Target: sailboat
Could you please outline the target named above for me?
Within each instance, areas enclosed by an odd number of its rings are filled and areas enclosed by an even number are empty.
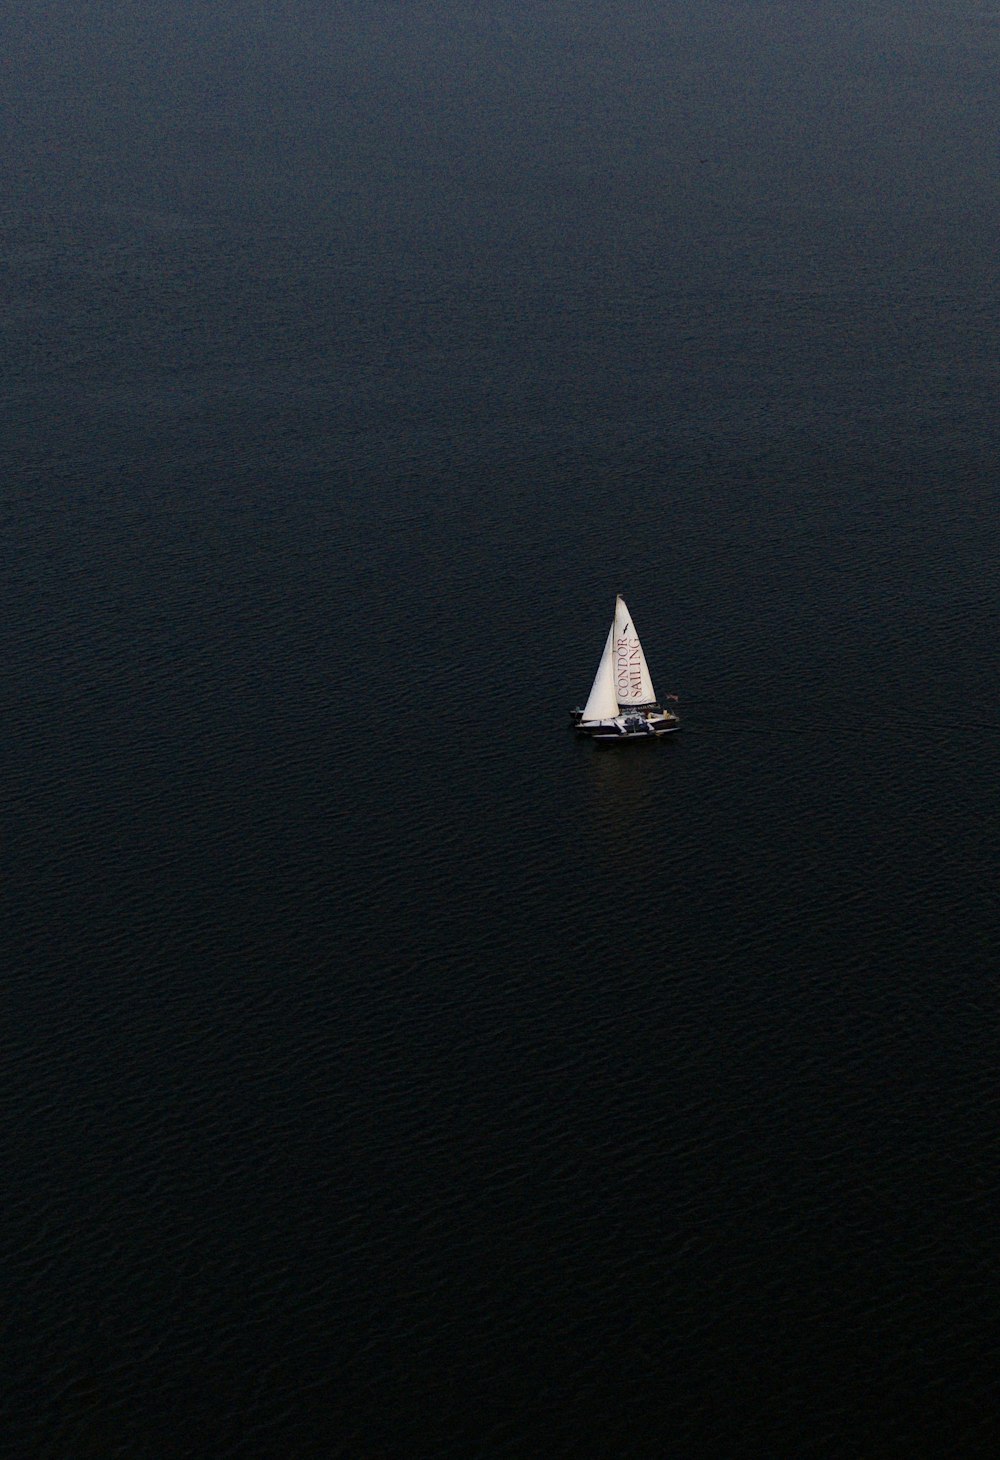
[[[577,731],[600,741],[614,741],[662,736],[679,728],[678,716],[658,704],[641,644],[629,611],[622,597],[617,595],[613,618],[591,691],[584,707],[571,712]]]

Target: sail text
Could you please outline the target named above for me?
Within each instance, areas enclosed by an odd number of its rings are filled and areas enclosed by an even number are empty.
[[[620,703],[625,700],[641,701],[643,697],[642,680],[641,653],[640,643],[637,637],[623,637],[617,638],[615,662],[617,697]]]

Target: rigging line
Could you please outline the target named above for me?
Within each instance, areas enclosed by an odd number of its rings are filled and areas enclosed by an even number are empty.
[[[931,715],[952,728],[964,727],[1000,731],[1000,719],[974,719],[967,716],[949,720],[947,706],[929,704],[925,701],[904,705],[897,704],[879,710],[846,697],[832,702],[804,706],[800,700],[794,708],[769,699],[765,702],[769,713],[780,715],[801,715],[803,708],[830,715],[850,715],[854,721],[874,725],[908,724],[919,720],[924,726]],[[678,702],[685,712],[724,703],[732,704],[721,697],[709,699],[686,697]],[[721,722],[728,723],[724,712]]]
[[[716,731],[737,734],[758,734],[762,732],[777,734],[843,734],[843,727],[815,726],[798,727],[756,723],[750,724],[740,724],[736,722],[716,722],[712,724],[698,724],[685,719],[682,726],[684,733],[706,733],[711,734]]]
[[[683,726],[684,730],[698,733],[716,730],[735,733],[758,733],[762,731],[780,734],[815,734],[842,735],[846,729],[853,731],[866,730],[906,731],[927,735],[929,721],[893,720],[877,720],[847,716],[840,724],[832,726],[825,724],[811,724],[795,726],[756,722],[749,724],[726,720],[700,723],[686,718]],[[939,731],[1000,733],[1000,725],[991,722],[949,721],[941,719],[935,723],[935,729]]]

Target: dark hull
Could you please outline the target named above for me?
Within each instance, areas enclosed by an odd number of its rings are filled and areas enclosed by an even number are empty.
[[[625,742],[647,741],[661,738],[666,735],[675,732],[680,728],[679,723],[673,723],[634,731],[580,732],[588,735],[595,743],[604,744],[613,744]]]
[[[642,714],[630,713],[612,720],[585,725],[582,721],[582,712],[578,709],[570,712],[578,734],[585,735],[599,743],[608,744],[624,741],[646,741],[659,738],[680,729],[680,723],[676,716],[669,712],[664,712],[657,707],[645,710]]]

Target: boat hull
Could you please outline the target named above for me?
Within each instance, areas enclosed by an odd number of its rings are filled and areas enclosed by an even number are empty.
[[[617,743],[621,741],[644,741],[655,738],[660,738],[681,728],[677,717],[670,712],[648,711],[641,714],[630,713],[607,720],[584,722],[580,711],[575,710],[571,713],[578,734],[584,735],[599,743]]]

